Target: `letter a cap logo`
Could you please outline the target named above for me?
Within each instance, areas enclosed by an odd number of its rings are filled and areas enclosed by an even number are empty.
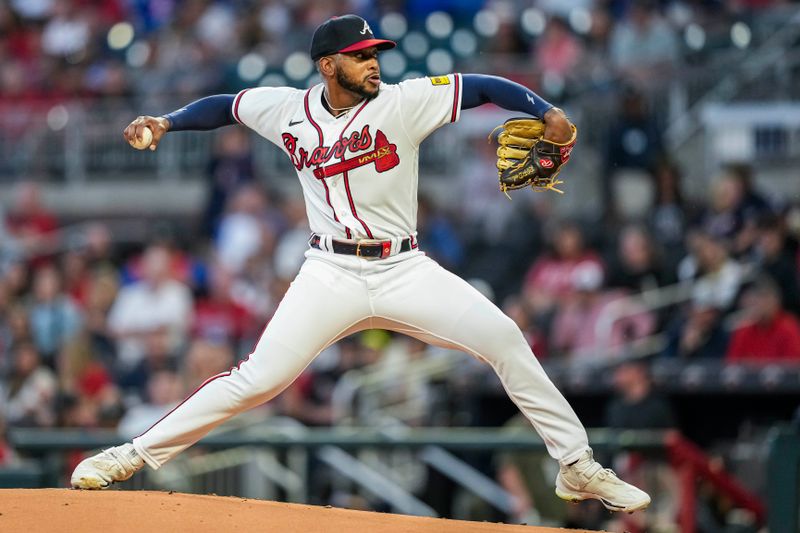
[[[333,55],[337,53],[353,52],[372,47],[377,47],[380,52],[396,47],[396,43],[389,40],[375,38],[367,21],[355,15],[343,15],[345,16],[331,18],[320,25],[315,31],[311,41],[310,55],[313,62],[325,56]]]

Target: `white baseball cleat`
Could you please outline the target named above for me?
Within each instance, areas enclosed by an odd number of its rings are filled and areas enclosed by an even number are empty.
[[[131,443],[127,443],[120,446],[110,448],[84,460],[76,467],[71,477],[72,488],[94,490],[108,488],[112,483],[127,480],[136,472],[144,466],[144,461],[138,454]]]
[[[608,510],[615,511],[631,512],[644,509],[650,504],[651,500],[648,494],[632,485],[620,480],[612,470],[603,468],[599,463],[594,460],[591,450],[587,450],[576,463],[568,466],[562,465],[556,480],[556,487],[555,491],[558,497],[567,501],[576,502],[588,499],[598,499]]]

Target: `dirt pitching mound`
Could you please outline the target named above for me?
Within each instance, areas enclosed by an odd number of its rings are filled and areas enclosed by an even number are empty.
[[[144,491],[79,491],[64,489],[0,489],[0,531],[30,533],[53,532],[82,532],[101,531],[105,533],[152,532],[218,532],[225,531],[291,533],[341,533],[358,532],[383,533],[567,533],[564,529],[544,528],[416,517],[238,498]]]

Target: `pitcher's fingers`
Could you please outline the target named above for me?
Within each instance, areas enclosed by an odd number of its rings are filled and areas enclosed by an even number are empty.
[[[130,122],[132,123],[128,124],[123,131],[123,137],[124,137],[126,141],[131,142],[135,133],[134,127],[134,122]]]
[[[145,125],[143,120],[139,120],[135,128],[135,137],[137,141],[141,142],[143,139],[143,132]]]
[[[161,138],[164,135],[160,133],[155,133],[159,130],[154,130],[153,139],[149,147],[150,151],[154,151],[156,150]]]

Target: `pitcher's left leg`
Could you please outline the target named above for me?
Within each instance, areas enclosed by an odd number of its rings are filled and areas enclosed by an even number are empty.
[[[408,260],[392,269],[373,289],[373,304],[376,315],[406,326],[426,337],[435,337],[440,343],[468,352],[490,364],[498,375],[508,394],[542,437],[550,453],[561,465],[556,492],[562,498],[575,501],[590,498],[600,499],[608,509],[630,511],[646,507],[651,500],[644,492],[618,479],[610,470],[604,469],[592,458],[586,431],[568,402],[547,376],[515,323],[491,302],[465,281],[444,269],[426,256]]]
[[[376,315],[405,324],[439,339],[443,343],[471,354],[489,363],[496,372],[510,397],[542,437],[551,456],[560,462],[567,463],[577,460],[589,447],[585,430],[570,405],[547,376],[514,322],[479,292],[462,279],[447,271],[427,257],[421,256],[397,265],[376,290],[373,302]]]

